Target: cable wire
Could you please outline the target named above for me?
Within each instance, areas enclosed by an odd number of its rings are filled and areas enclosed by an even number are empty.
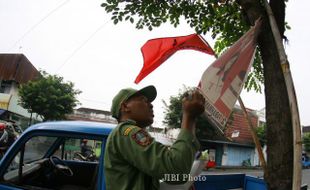
[[[54,13],[70,1],[71,0],[66,0],[65,2],[58,6],[54,9],[51,11],[45,16],[35,24],[20,37],[8,50],[9,51],[10,51],[21,41],[31,32],[39,25],[44,21],[51,15]]]
[[[71,58],[84,46],[100,31],[109,21],[110,23],[110,20],[108,20],[96,29],[95,32],[94,32],[79,46],[75,49],[63,63],[56,69],[55,73],[59,73],[58,72],[66,63],[68,63]]]

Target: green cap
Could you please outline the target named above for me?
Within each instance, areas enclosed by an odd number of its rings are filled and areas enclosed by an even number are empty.
[[[149,101],[151,102],[156,98],[157,94],[156,88],[152,85],[148,86],[147,86],[139,90],[133,89],[134,88],[129,88],[121,89],[118,93],[113,99],[112,102],[111,111],[112,117],[118,119],[121,106],[122,103],[127,100],[134,95],[139,94],[143,95],[148,98]]]

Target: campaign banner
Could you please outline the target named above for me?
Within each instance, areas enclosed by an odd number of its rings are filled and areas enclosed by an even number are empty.
[[[219,128],[222,133],[224,129],[234,106],[240,94],[247,77],[255,56],[256,42],[256,35],[261,22],[258,22],[245,34],[227,50],[204,71],[199,84],[200,89],[206,100],[205,110],[205,114],[208,120],[214,125]]]

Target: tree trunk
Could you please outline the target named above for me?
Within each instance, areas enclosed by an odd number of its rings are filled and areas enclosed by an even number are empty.
[[[293,136],[291,120],[291,114],[289,106],[288,96],[283,74],[278,55],[274,42],[272,34],[269,26],[265,26],[259,38],[259,46],[261,50],[264,68],[265,88],[266,108],[267,134],[266,132],[267,142],[267,173],[265,174],[266,180],[270,189],[292,189],[293,163]]]
[[[267,17],[264,10],[257,0],[240,0],[239,2],[246,14],[249,21],[253,24],[256,19],[262,14],[263,22],[258,40],[259,47],[262,57],[264,70],[266,109],[266,121],[267,126],[266,130],[267,144],[267,171],[264,175],[266,181],[268,185],[268,189],[273,190],[285,189],[289,190],[292,189],[293,167],[293,135],[290,109],[288,95],[284,78],[279,58],[279,56]]]

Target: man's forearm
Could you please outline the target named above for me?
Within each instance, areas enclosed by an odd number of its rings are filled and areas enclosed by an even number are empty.
[[[196,118],[194,118],[190,116],[187,114],[183,114],[181,128],[187,129],[188,130],[194,134],[195,129],[196,125]]]

